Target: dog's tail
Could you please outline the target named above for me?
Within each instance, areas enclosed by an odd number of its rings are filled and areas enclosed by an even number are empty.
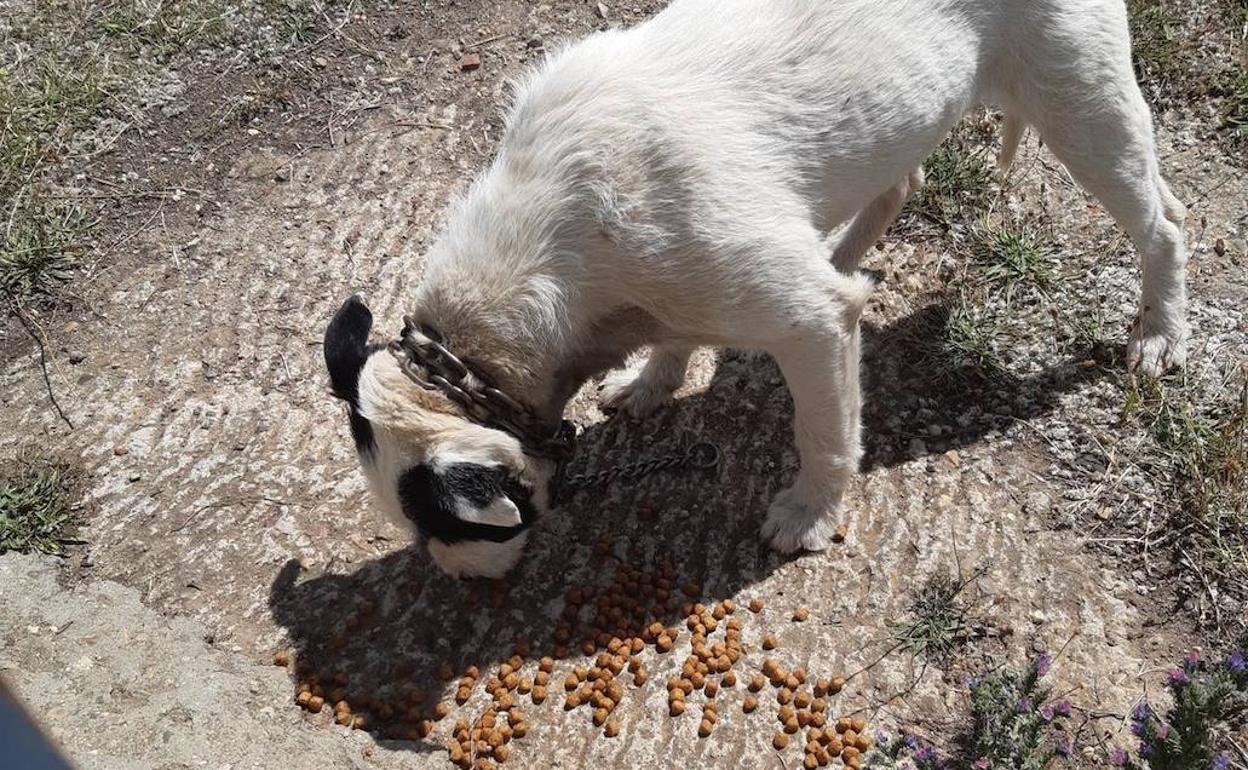
[[[842,304],[843,321],[849,328],[857,325],[875,288],[875,283],[871,276],[864,272],[859,271],[848,275],[839,273],[833,291]]]
[[[1018,116],[1007,114],[1004,120],[1002,135],[1002,144],[997,163],[997,173],[1003,176],[1008,170],[1012,164],[1016,154],[1027,124]]]

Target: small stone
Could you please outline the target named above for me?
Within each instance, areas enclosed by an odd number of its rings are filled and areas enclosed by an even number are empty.
[[[481,59],[478,53],[472,52],[464,55],[460,61],[460,67],[461,71],[468,72],[474,71],[480,68],[481,64]]]
[[[70,364],[75,365],[79,364],[85,361],[86,357],[84,353],[78,352],[70,352],[68,359]]]
[[[326,58],[321,56],[315,56],[313,60],[314,65],[319,68],[324,68],[328,66],[328,62]]]
[[[129,452],[128,448],[124,446],[115,446],[112,453],[116,456],[126,456]]]
[[[1216,255],[1220,256],[1224,256],[1226,252],[1226,248],[1224,239],[1219,238],[1215,240],[1214,247],[1214,251]]]
[[[595,11],[599,18],[606,20],[608,17],[608,9],[604,3],[598,2],[595,7]]]
[[[535,35],[527,40],[526,46],[531,49],[539,49],[544,48],[544,40],[539,36]]]
[[[1053,504],[1052,498],[1045,492],[1036,490],[1028,494],[1023,504],[1024,512],[1033,515],[1042,515],[1047,514],[1052,510]]]
[[[288,166],[281,166],[274,172],[274,180],[280,182],[288,181],[290,177]]]
[[[1038,625],[1042,625],[1049,619],[1044,610],[1037,609],[1032,611],[1029,617],[1032,623]]]

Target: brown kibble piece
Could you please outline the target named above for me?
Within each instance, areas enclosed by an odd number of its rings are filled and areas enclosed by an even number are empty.
[[[719,684],[712,680],[708,680],[705,685],[704,691],[707,698],[713,698],[717,696],[719,689]]]
[[[764,602],[760,598],[754,597],[749,602],[749,607],[750,611],[756,614],[761,612],[764,607]]]
[[[698,733],[700,737],[708,737],[711,733],[713,729],[713,724],[710,720],[703,718],[699,725]]]
[[[679,716],[684,713],[686,707],[684,700],[671,700],[669,703],[669,714],[674,717]]]
[[[743,701],[743,711],[746,713],[751,713],[758,707],[758,699],[753,695],[746,695]]]
[[[847,718],[841,718],[837,720],[835,727],[837,732],[842,734],[851,729],[852,725],[851,720]]]
[[[865,733],[859,733],[859,734],[855,743],[855,747],[860,751],[865,752],[870,749],[873,742],[871,737]]]
[[[768,651],[773,650],[778,646],[778,642],[776,638],[773,634],[768,634],[763,638],[762,645],[763,649]]]
[[[777,732],[774,736],[772,745],[777,750],[782,750],[787,747],[789,740],[789,736],[782,732]]]
[[[796,717],[790,717],[784,724],[784,732],[791,734],[796,734],[800,729],[800,724]]]
[[[840,543],[845,541],[848,533],[848,528],[847,524],[843,523],[836,528],[832,538],[833,542]]]
[[[505,745],[501,745],[494,748],[493,753],[494,759],[501,763],[505,762],[509,758],[510,751]]]
[[[297,704],[306,707],[312,696],[310,690],[300,690],[296,697]]]
[[[450,711],[449,705],[444,702],[439,702],[434,709],[435,718],[440,720],[446,717]]]
[[[306,705],[308,710],[313,713],[319,713],[323,707],[324,701],[324,697],[315,695],[310,697]]]
[[[794,699],[794,703],[797,708],[803,709],[808,708],[811,704],[812,700],[809,692],[802,690],[795,693]]]
[[[735,673],[729,670],[725,672],[722,678],[722,685],[729,688],[734,687],[737,681]]]
[[[536,685],[532,690],[531,697],[534,704],[541,704],[546,699],[547,695],[546,687],[541,685]]]
[[[866,720],[862,717],[854,717],[851,721],[851,727],[855,733],[862,733],[866,727]]]
[[[792,618],[795,622],[803,622],[807,620],[809,616],[809,610],[805,607],[800,607],[794,611]]]
[[[845,679],[842,677],[835,677],[830,680],[828,691],[831,694],[837,694],[842,690],[845,684]]]
[[[527,733],[528,726],[526,722],[522,721],[516,721],[511,727],[513,737],[518,739],[524,737]]]
[[[288,652],[284,650],[279,650],[274,654],[273,661],[274,665],[281,667],[285,667],[289,665],[290,661],[290,656]]]
[[[766,685],[766,678],[761,674],[757,674],[752,677],[748,687],[751,692],[758,692]]]
[[[593,722],[595,726],[602,726],[606,721],[609,715],[609,711],[605,708],[601,707],[596,709],[593,715]]]
[[[783,705],[791,702],[793,695],[791,690],[786,687],[779,688],[777,695],[777,702]]]
[[[611,738],[618,736],[620,729],[618,720],[611,720],[606,722],[604,729],[604,737]]]
[[[803,762],[803,767],[807,770],[815,770],[818,766],[818,761],[814,752],[807,752],[804,757]]]

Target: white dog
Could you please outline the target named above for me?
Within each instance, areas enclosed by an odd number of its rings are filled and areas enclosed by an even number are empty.
[[[326,333],[326,356],[334,388],[350,404],[352,429],[376,500],[421,529],[438,564],[453,574],[500,576],[517,561],[562,443],[556,436],[565,403],[589,377],[613,367],[642,345],[654,349],[639,377],[607,394],[610,403],[638,416],[658,407],[680,386],[693,347],[715,345],[764,350],[778,362],[793,397],[800,473],[771,504],[762,533],[779,551],[822,550],[831,540],[834,513],[861,458],[858,321],[871,285],[855,271],[859,258],[877,240],[921,180],[920,164],[968,109],[983,102],[999,105],[1008,116],[1002,160],[1012,156],[1023,124],[1031,125],[1081,184],[1097,197],[1132,238],[1142,259],[1142,302],[1128,349],[1128,363],[1153,376],[1183,361],[1185,339],[1184,208],[1169,191],[1157,164],[1150,115],[1133,78],[1124,0],[678,0],[651,20],[630,30],[599,33],[554,55],[520,85],[498,156],[451,213],[447,227],[432,249],[402,345],[368,346],[371,314],[357,298],[344,305]],[[849,225],[833,244],[826,234],[847,221]]]

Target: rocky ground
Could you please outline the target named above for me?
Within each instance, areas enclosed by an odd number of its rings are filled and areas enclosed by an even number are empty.
[[[496,148],[507,80],[560,39],[644,18],[660,4],[424,2],[301,9],[306,32],[280,46],[266,32],[254,49],[209,47],[153,63],[143,76],[153,99],[93,125],[88,156],[54,182],[97,208],[90,257],[66,296],[28,311],[47,341],[49,376],[20,324],[6,326],[0,375],[1,452],[53,454],[82,469],[86,518],[68,558],[0,557],[0,670],[80,767],[449,767],[445,744],[456,717],[478,715],[487,697],[479,687],[426,737],[348,729],[296,707],[293,676],[344,674],[352,700],[368,699],[376,713],[414,687],[449,695],[438,667],[496,669],[522,640],[536,657],[551,653],[568,590],[606,586],[617,564],[670,568],[677,586],[695,582],[700,602],[766,600],[761,614],[741,613],[748,671],[764,659],[850,680],[831,707],[890,732],[904,727],[948,748],[966,716],[966,677],[1046,651],[1055,655],[1051,685],[1075,705],[1076,764],[1096,765],[1126,740],[1125,716],[1187,649],[1228,639],[1244,618],[1231,540],[1213,544],[1174,525],[1174,446],[1157,446],[1157,393],[1124,374],[1119,359],[1137,290],[1136,256],[1126,239],[1033,138],[1004,183],[983,179],[983,192],[955,190],[956,218],[909,213],[865,265],[880,281],[864,322],[867,458],[844,511],[848,539],[827,553],[780,559],[757,542],[767,500],[792,477],[791,401],[772,363],[737,351],[702,351],[675,405],[642,423],[600,413],[592,384],[573,406],[584,432],[576,461],[591,469],[705,440],[723,451],[716,470],[675,472],[576,495],[539,525],[503,599],[438,575],[420,549],[371,513],[339,403],[328,397],[319,336],[338,302],[356,290],[368,296],[381,332],[396,331],[443,207]],[[1180,414],[1220,425],[1244,383],[1248,348],[1248,188],[1242,152],[1200,101],[1158,102],[1164,170],[1190,211],[1193,346],[1189,373],[1165,385]],[[643,653],[651,683],[629,689],[616,712],[622,734],[606,739],[585,710],[563,711],[561,686],[546,704],[524,706],[531,727],[506,764],[521,767],[793,767],[802,754],[773,750],[775,705],[741,714],[742,688],[725,692],[713,736],[700,740],[694,717],[668,718],[664,683],[685,656],[687,632],[674,654]],[[942,574],[963,578],[954,655],[938,658],[899,643],[917,594]],[[1008,229],[1022,222],[1040,231],[1045,276],[996,285],[975,255],[978,227]],[[997,120],[981,114],[968,123],[972,153],[992,151]],[[270,665],[279,650],[293,651],[296,666]],[[682,626],[684,616],[666,607],[658,620]],[[779,637],[775,652],[759,649],[766,633]],[[555,678],[582,659],[574,650]],[[49,407],[49,386],[67,419]],[[1228,561],[1206,562],[1211,547]]]

